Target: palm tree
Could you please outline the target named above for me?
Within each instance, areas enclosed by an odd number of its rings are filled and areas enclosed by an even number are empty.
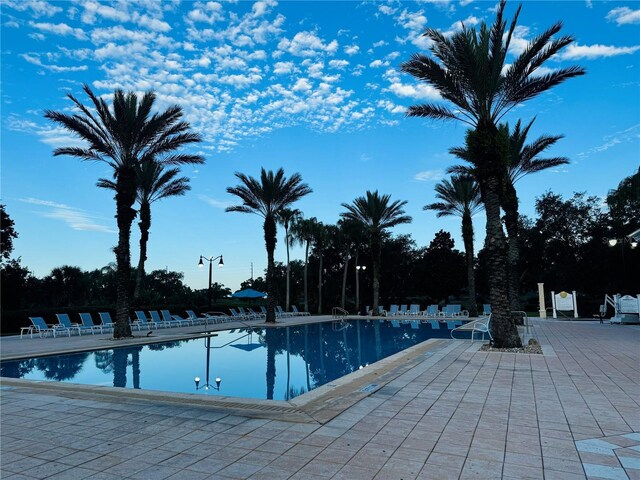
[[[507,176],[503,185],[503,193],[501,197],[501,207],[505,213],[504,221],[508,236],[508,250],[507,254],[509,299],[511,312],[521,310],[519,286],[520,281],[519,266],[520,257],[519,238],[519,221],[518,200],[515,184],[518,180],[526,175],[569,163],[567,157],[538,158],[539,155],[563,137],[562,135],[555,136],[543,135],[526,146],[526,138],[535,119],[523,128],[519,119],[511,132],[508,123],[501,124],[499,128],[500,134],[508,139]],[[469,146],[451,148],[450,153],[471,163],[471,156]],[[475,175],[474,168],[467,166],[455,166],[448,169],[449,172],[470,175]]]
[[[325,226],[322,222],[318,222],[315,226],[315,229],[313,233],[314,241],[314,252],[318,257],[319,261],[318,274],[318,314],[322,314],[322,299],[323,255],[327,240],[328,240],[328,226]]]
[[[310,247],[314,240],[314,233],[318,222],[316,218],[312,217],[309,219],[298,217],[292,225],[292,241],[305,246],[305,260],[303,284],[304,284],[304,311],[309,312],[308,293],[308,264]]]
[[[286,278],[286,311],[289,311],[290,307],[290,259],[289,248],[292,242],[289,231],[290,227],[301,214],[301,211],[297,209],[292,209],[284,208],[280,214],[278,220],[283,226],[285,230],[285,242],[287,259]]]
[[[345,309],[346,301],[346,288],[348,269],[352,251],[355,250],[354,264],[358,266],[358,251],[364,242],[364,234],[361,224],[344,219],[340,219],[337,224],[338,228],[338,240],[342,250],[344,267],[343,268],[343,276],[341,300],[341,308]],[[356,301],[356,310],[358,307],[358,298]],[[356,294],[359,286],[356,283]],[[358,278],[356,275],[356,282],[358,282]]]
[[[533,98],[570,78],[584,74],[585,70],[579,67],[560,68],[544,75],[537,75],[537,69],[574,40],[571,36],[553,37],[563,28],[560,22],[555,24],[532,40],[520,55],[509,64],[505,62],[520,11],[519,7],[508,30],[503,16],[506,0],[501,0],[493,25],[489,27],[483,22],[478,30],[463,28],[449,37],[436,29],[427,29],[424,35],[432,41],[430,49],[436,59],[420,54],[415,54],[401,66],[402,70],[425,82],[432,84],[453,107],[429,103],[409,107],[406,115],[443,120],[459,120],[473,128],[466,134],[486,214],[486,248],[488,260],[490,292],[493,312],[492,327],[495,344],[501,347],[520,346],[520,340],[509,310],[506,241],[500,218],[500,198],[506,173],[507,147],[499,134],[497,124],[515,106]]]
[[[381,263],[381,256],[382,238],[385,230],[394,226],[412,222],[411,217],[406,215],[403,209],[407,202],[397,200],[390,203],[390,195],[379,195],[377,191],[366,191],[366,197],[358,197],[350,204],[342,203],[341,205],[348,210],[340,214],[342,218],[360,223],[368,233],[370,250],[372,258],[373,280],[373,311],[377,313],[379,304],[379,282]]]
[[[468,286],[470,301],[469,312],[471,316],[477,316],[474,264],[474,254],[473,239],[474,235],[472,217],[482,209],[479,189],[477,183],[471,175],[453,175],[451,181],[444,180],[435,186],[436,197],[442,201],[426,205],[422,209],[436,211],[438,218],[445,216],[459,216],[462,220],[462,234],[465,250],[467,265]]]
[[[172,196],[181,196],[191,189],[188,177],[175,178],[181,171],[177,168],[165,169],[163,165],[152,160],[143,162],[137,169],[137,181],[138,185],[137,200],[139,207],[139,226],[141,234],[140,241],[140,253],[138,267],[136,273],[136,283],[133,298],[138,299],[141,293],[145,272],[144,267],[147,257],[147,247],[151,222],[151,203]],[[97,187],[115,190],[116,184],[111,180],[102,178],[97,181]]]
[[[140,98],[133,92],[126,93],[118,88],[114,93],[112,111],[102,98],[98,98],[85,83],[83,89],[93,104],[94,112],[69,93],[68,97],[80,112],[71,114],[46,110],[45,117],[59,124],[88,143],[88,147],[62,147],[54,149],[54,155],[70,155],[84,160],[104,162],[112,168],[116,186],[116,216],[118,228],[118,243],[115,249],[118,281],[117,286],[116,323],[114,330],[114,339],[132,336],[129,321],[130,239],[131,225],[137,212],[132,208],[136,198],[137,188],[136,168],[143,162],[153,159],[162,165],[196,164],[205,162],[202,155],[175,153],[179,148],[192,143],[200,142],[202,138],[198,134],[191,132],[189,123],[181,120],[183,113],[181,107],[174,105],[159,113],[150,114],[156,98],[154,91],[148,91]]]
[[[227,192],[238,197],[244,204],[228,207],[226,212],[254,213],[264,218],[264,236],[268,260],[266,277],[267,291],[267,310],[266,323],[275,323],[275,307],[277,302],[275,288],[275,272],[274,253],[277,240],[276,236],[277,230],[277,220],[283,209],[287,208],[304,196],[312,192],[308,185],[303,183],[300,174],[294,173],[288,180],[284,175],[284,171],[281,167],[275,174],[262,168],[259,180],[241,173],[235,173],[241,184],[235,187],[227,187]]]

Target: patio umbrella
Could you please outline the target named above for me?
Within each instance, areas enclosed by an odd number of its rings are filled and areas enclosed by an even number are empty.
[[[267,294],[253,289],[248,288],[248,289],[241,290],[232,294],[231,297],[249,299],[262,298],[267,296]]]

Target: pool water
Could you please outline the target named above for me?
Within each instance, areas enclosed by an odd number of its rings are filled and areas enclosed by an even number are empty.
[[[428,324],[397,321],[356,320],[341,322],[330,322],[275,328],[236,329],[212,333],[185,340],[4,362],[0,363],[0,375],[6,377],[66,382],[88,385],[100,385],[139,389],[263,399],[288,400],[419,343],[431,338],[450,338],[445,323],[435,330]]]

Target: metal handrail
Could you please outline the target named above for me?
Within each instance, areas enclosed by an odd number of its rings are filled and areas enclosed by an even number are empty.
[[[528,335],[530,332],[530,324],[529,324],[527,312],[523,311],[511,311],[511,314],[521,314],[521,315],[523,319],[523,325],[524,329]]]
[[[335,318],[339,318],[344,319],[349,313],[348,311],[340,307],[333,307],[332,310],[332,317]]]

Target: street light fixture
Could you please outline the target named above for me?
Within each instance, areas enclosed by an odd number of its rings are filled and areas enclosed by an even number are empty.
[[[621,248],[622,269],[623,277],[623,286],[628,289],[627,267],[624,254],[625,244],[629,245],[631,249],[635,249],[638,245],[638,241],[635,236],[631,235],[620,238],[603,238],[603,242],[610,247],[614,247],[619,244]]]
[[[360,270],[365,271],[366,269],[366,265],[356,265],[356,308],[357,312],[360,312],[360,308],[359,289],[359,274]]]
[[[208,308],[211,309],[211,298],[212,276],[212,265],[214,260],[220,259],[218,264],[221,269],[224,265],[223,258],[222,254],[216,257],[208,257],[200,255],[198,266],[199,268],[203,268],[204,264],[203,265],[203,260],[207,260],[209,263],[209,270],[208,293]]]
[[[219,377],[215,378],[215,385],[209,384],[210,366],[210,359],[211,345],[211,336],[217,336],[217,334],[206,336],[205,343],[205,348],[207,349],[206,362],[206,371],[205,384],[200,385],[201,378],[197,376],[194,378],[195,386],[196,391],[202,389],[208,390],[213,389],[218,391],[220,390],[221,378]]]

